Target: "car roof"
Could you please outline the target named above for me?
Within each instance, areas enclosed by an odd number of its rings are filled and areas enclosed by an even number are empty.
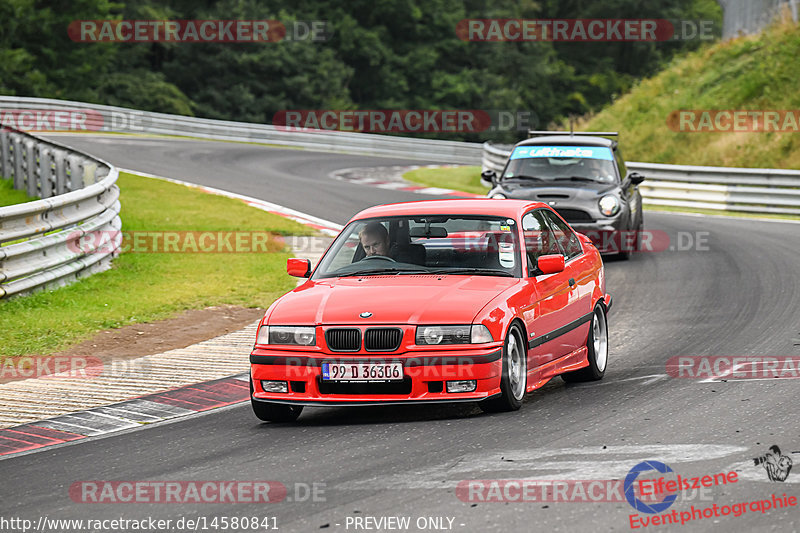
[[[614,148],[617,141],[603,137],[589,136],[553,135],[545,136],[535,137],[521,141],[516,146],[556,145],[563,146],[597,146]]]
[[[547,207],[545,203],[522,200],[502,199],[475,198],[473,199],[453,199],[418,201],[381,205],[368,208],[356,214],[352,220],[379,217],[438,215],[467,215],[498,216],[518,219],[523,214],[530,209],[540,207]]]

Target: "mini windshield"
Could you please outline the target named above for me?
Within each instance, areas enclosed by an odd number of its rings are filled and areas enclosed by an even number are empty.
[[[401,275],[422,274],[521,277],[518,230],[514,219],[506,218],[459,215],[376,218],[355,221],[347,225],[322,259],[313,277],[322,278],[370,275]]]
[[[606,147],[574,146],[521,146],[514,149],[501,179],[513,179],[552,182],[571,182],[592,181],[602,183],[615,183],[616,175],[613,154],[610,148]]]

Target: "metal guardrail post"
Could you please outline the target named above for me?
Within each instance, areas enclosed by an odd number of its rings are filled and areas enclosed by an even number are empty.
[[[46,198],[53,196],[53,188],[51,154],[52,150],[47,147],[41,147],[39,150],[39,173],[41,197]]]
[[[55,173],[54,178],[55,194],[58,195],[68,192],[67,185],[66,155],[65,150],[55,149],[53,158],[54,160]]]
[[[81,188],[83,179],[82,158],[73,154],[69,154],[66,159],[67,161],[67,174],[66,185],[67,191],[73,191]]]
[[[37,165],[37,144],[31,139],[24,141],[26,160],[26,185],[27,183],[26,191],[29,197],[34,197],[39,196],[38,186]]]
[[[24,152],[22,138],[16,135],[12,135],[12,151],[11,155],[14,167],[13,180],[13,185],[15,189],[22,190],[25,188],[25,173],[24,171],[25,161],[23,156]]]
[[[0,126],[0,177],[7,178],[13,178],[13,165],[10,164],[9,131],[4,127]]]

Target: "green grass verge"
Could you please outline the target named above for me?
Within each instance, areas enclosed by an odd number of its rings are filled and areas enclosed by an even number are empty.
[[[796,132],[676,132],[668,124],[669,115],[679,110],[797,110],[800,103],[797,81],[800,77],[800,28],[792,23],[772,27],[760,34],[717,43],[676,59],[655,77],[643,81],[607,108],[579,126],[586,131],[621,131],[620,145],[627,160],[674,164],[799,169],[800,165],[800,134]]]
[[[13,180],[11,179],[0,178],[0,207],[5,206],[23,203],[38,199],[36,198],[32,198],[27,196],[26,192],[13,189]]]
[[[113,263],[113,268],[57,290],[36,293],[29,296],[0,301],[3,326],[0,330],[0,356],[50,353],[82,341],[101,330],[169,318],[184,310],[227,304],[251,307],[267,307],[274,299],[295,286],[296,280],[285,273],[286,253],[122,253]],[[312,234],[310,229],[290,220],[253,208],[238,200],[212,195],[177,184],[121,173],[118,183],[121,190],[123,231],[269,231],[285,234]]]
[[[480,183],[481,166],[465,166],[463,167],[441,168],[425,168],[409,171],[404,174],[403,178],[409,181],[425,186],[447,188],[455,190],[477,194],[485,194],[490,190]]]

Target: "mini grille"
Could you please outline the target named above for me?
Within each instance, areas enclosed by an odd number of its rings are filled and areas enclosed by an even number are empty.
[[[395,351],[399,346],[402,339],[402,330],[395,328],[368,328],[365,333],[365,349],[369,351]]]
[[[336,329],[330,329],[325,332],[326,343],[331,351],[359,351],[361,342],[361,334],[359,329],[351,328],[338,328]]]
[[[586,212],[581,210],[571,209],[555,209],[568,223],[579,222],[593,222],[593,219],[590,214]]]

